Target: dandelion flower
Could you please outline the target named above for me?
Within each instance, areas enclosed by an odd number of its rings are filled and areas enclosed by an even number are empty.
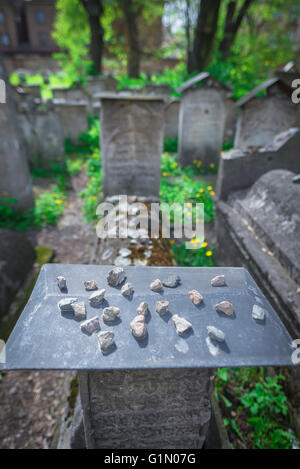
[[[210,165],[211,168],[214,168],[215,166],[214,162],[213,164],[212,162]]]
[[[208,243],[207,242],[203,242],[202,245],[202,247],[207,247]]]
[[[212,191],[213,187],[212,186],[208,186],[207,189],[210,191]]]
[[[214,190],[213,192],[212,190],[210,193],[211,196],[214,196],[215,194]]]
[[[62,200],[58,199],[54,202],[59,205],[60,204],[62,203]]]
[[[212,254],[212,251],[207,251],[206,254],[206,256],[209,256],[207,257],[212,256],[213,252]]]

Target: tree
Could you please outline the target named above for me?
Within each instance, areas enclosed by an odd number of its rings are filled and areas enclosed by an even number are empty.
[[[220,44],[219,49],[221,55],[221,59],[225,61],[227,58],[240,26],[245,15],[253,0],[244,0],[244,1],[238,13],[236,11],[238,2],[235,0],[229,2],[227,6],[226,18],[225,21],[223,38]]]
[[[137,0],[120,0],[120,6],[122,10],[124,16],[126,28],[126,35],[128,43],[127,71],[129,77],[134,78],[138,78],[140,73],[141,52],[139,39],[138,20],[140,14],[142,10],[142,3]]]
[[[102,70],[103,40],[104,34],[103,28],[101,22],[101,18],[103,15],[104,9],[102,0],[81,0],[81,2],[88,14],[88,19],[90,27],[91,38],[90,43],[90,56],[93,62],[94,68],[95,71],[100,74]]]
[[[217,31],[220,6],[222,0],[201,0],[199,7],[199,11],[195,31],[192,55],[190,66],[190,71],[196,71],[194,70],[202,71],[210,62],[213,52],[214,43]]]

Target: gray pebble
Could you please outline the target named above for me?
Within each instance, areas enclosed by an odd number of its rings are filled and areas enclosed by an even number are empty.
[[[124,296],[129,296],[134,292],[134,288],[132,284],[128,282],[129,283],[124,284],[122,288],[121,289],[121,294],[126,295]]]
[[[225,336],[224,332],[217,328],[213,326],[207,326],[207,333],[210,338],[215,340],[219,342],[221,342],[225,341]]]
[[[144,338],[147,334],[147,329],[145,323],[145,319],[143,315],[140,314],[137,316],[131,321],[130,326],[132,333],[135,337],[140,339]]]
[[[100,325],[99,318],[96,316],[92,318],[85,321],[80,324],[80,327],[82,331],[87,333],[90,334],[99,330],[100,330]]]
[[[189,296],[193,304],[196,305],[200,304],[203,300],[203,296],[196,290],[192,290],[190,291],[189,292]]]
[[[63,290],[67,288],[66,280],[65,277],[61,276],[58,276],[57,278],[58,288],[59,286],[60,290]]]
[[[117,307],[111,306],[103,309],[102,316],[103,321],[108,322],[112,322],[118,319],[120,313],[120,309]]]
[[[86,310],[85,303],[83,302],[77,302],[72,304],[72,308],[74,312],[74,316],[77,318],[85,318],[86,316]]]
[[[180,285],[181,281],[180,277],[177,275],[170,275],[164,279],[163,280],[162,282],[164,286],[171,288],[174,288]]]
[[[104,297],[105,293],[105,289],[100,289],[102,290],[98,290],[91,294],[91,296],[89,298],[90,303],[94,304],[98,304],[101,303]]]
[[[152,281],[150,285],[150,288],[152,291],[159,292],[163,290],[163,286],[161,281],[160,279],[156,279]]]
[[[192,328],[192,324],[188,321],[176,314],[172,316],[172,320],[175,326],[177,334],[180,335],[184,334],[186,332],[190,329]]]
[[[211,285],[215,287],[226,286],[226,282],[225,277],[224,275],[218,275],[211,279]]]
[[[252,311],[252,315],[253,319],[257,320],[262,321],[265,319],[265,313],[264,309],[257,305],[254,305]]]
[[[68,312],[73,312],[73,309],[72,304],[77,302],[79,300],[76,298],[64,298],[58,302],[58,307],[59,307],[61,311]]]
[[[155,308],[157,313],[162,314],[166,313],[168,309],[169,303],[169,301],[157,301],[156,304]]]
[[[137,311],[139,315],[143,315],[145,317],[148,311],[148,303],[146,302],[141,302],[137,309]]]
[[[90,281],[85,281],[84,283],[85,289],[89,291],[92,290],[97,290],[98,287],[96,281],[94,280],[88,280]]]
[[[223,301],[215,305],[216,312],[217,311],[223,313],[228,316],[234,315],[233,314],[234,310],[233,309],[233,305],[228,301]]]
[[[113,332],[109,331],[102,331],[98,334],[98,338],[100,349],[104,352],[105,352],[109,350],[115,345],[115,341],[114,338],[115,336]]]
[[[121,267],[117,267],[113,269],[108,273],[107,278],[108,283],[113,286],[117,286],[125,280],[126,276],[126,274],[123,268]]]

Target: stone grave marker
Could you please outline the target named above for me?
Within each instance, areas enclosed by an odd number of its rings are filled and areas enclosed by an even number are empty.
[[[101,150],[103,165],[103,191],[105,197],[117,194],[137,195],[153,197],[158,200],[159,194],[161,157],[163,138],[163,99],[155,96],[134,96],[109,94],[101,96],[101,110],[100,114],[101,128]]]
[[[64,138],[70,138],[72,142],[76,142],[79,134],[85,131],[87,131],[88,127],[87,115],[88,113],[88,101],[68,101],[59,99],[61,100],[53,100],[54,105],[56,111],[59,116],[62,125],[64,136]]]
[[[180,100],[175,98],[171,98],[165,107],[164,116],[165,123],[164,124],[164,134],[167,139],[173,139],[177,137],[178,135],[178,126],[179,116],[180,104]]]

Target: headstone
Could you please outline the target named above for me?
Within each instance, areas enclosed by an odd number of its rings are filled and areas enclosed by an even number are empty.
[[[238,119],[234,145],[234,147],[243,150],[254,150],[263,147],[271,141],[277,134],[297,125],[297,105],[292,102],[291,97],[291,88],[280,79],[273,77],[239,100],[236,104],[240,110],[240,114]],[[256,97],[257,93],[264,90],[267,95]]]
[[[157,199],[159,195],[161,158],[163,137],[163,100],[155,97],[145,96],[124,96],[111,94],[102,97],[100,117],[101,127],[101,150],[103,165],[103,188],[104,196],[120,194],[148,196]]]
[[[170,101],[166,104],[165,108],[164,117],[165,121],[164,126],[164,134],[167,139],[173,139],[177,137],[178,135],[178,123],[179,119],[180,101],[179,99],[170,99]]]
[[[40,85],[33,85],[23,84],[22,86],[26,92],[32,96],[34,98],[40,99],[41,97],[41,89]]]
[[[226,118],[226,100],[228,96],[229,89],[220,82],[212,77],[207,73],[203,73],[194,78],[190,80],[177,89],[178,92],[183,91],[179,115],[179,162],[184,167],[193,163],[194,160],[201,161],[204,168],[208,168],[212,164],[218,166],[223,143]],[[197,82],[202,82],[201,86],[195,87]]]
[[[58,99],[62,100],[71,101],[86,101],[88,98],[88,94],[85,90],[84,88],[80,87],[69,88],[63,87],[54,87],[53,89],[52,87],[53,98],[54,100],[58,100]]]
[[[143,90],[144,94],[152,94],[160,96],[163,96],[167,98],[170,96],[170,85],[166,84],[152,83],[150,83],[146,85]]]
[[[10,86],[8,84],[8,79],[1,56],[0,59],[0,77],[3,78],[6,84],[6,103],[0,103],[0,195],[9,198],[13,198],[17,200],[15,206],[19,209],[27,209],[33,206],[34,200],[32,190],[32,183],[27,161],[24,152],[20,138],[19,128]]]
[[[211,412],[209,397],[209,384],[210,370],[200,369],[147,369],[143,370],[116,370],[99,372],[79,371],[79,377],[80,389],[84,420],[86,444],[87,448],[116,448],[120,449],[129,448],[137,449],[151,448],[176,449],[183,448],[194,449],[202,447],[207,433]]]
[[[79,101],[54,100],[55,109],[58,113],[62,126],[65,139],[66,138],[70,138],[72,142],[76,142],[79,134],[88,130],[88,122],[87,118],[88,110],[88,101]]]
[[[225,200],[231,191],[245,189],[252,185],[261,175],[273,169],[285,169],[299,173],[299,167],[300,130],[296,128],[292,128],[277,135],[264,147],[252,152],[248,151],[244,152],[238,149],[234,149],[221,155],[221,159],[216,188],[217,198]]]
[[[229,98],[225,100],[226,114],[225,126],[224,135],[224,142],[233,143],[236,133],[236,129],[238,117],[238,111],[237,107],[233,98]]]
[[[115,92],[117,88],[117,82],[113,76],[111,75],[107,75],[109,76],[89,76],[87,81],[86,90],[92,98],[93,94],[104,92]]]

